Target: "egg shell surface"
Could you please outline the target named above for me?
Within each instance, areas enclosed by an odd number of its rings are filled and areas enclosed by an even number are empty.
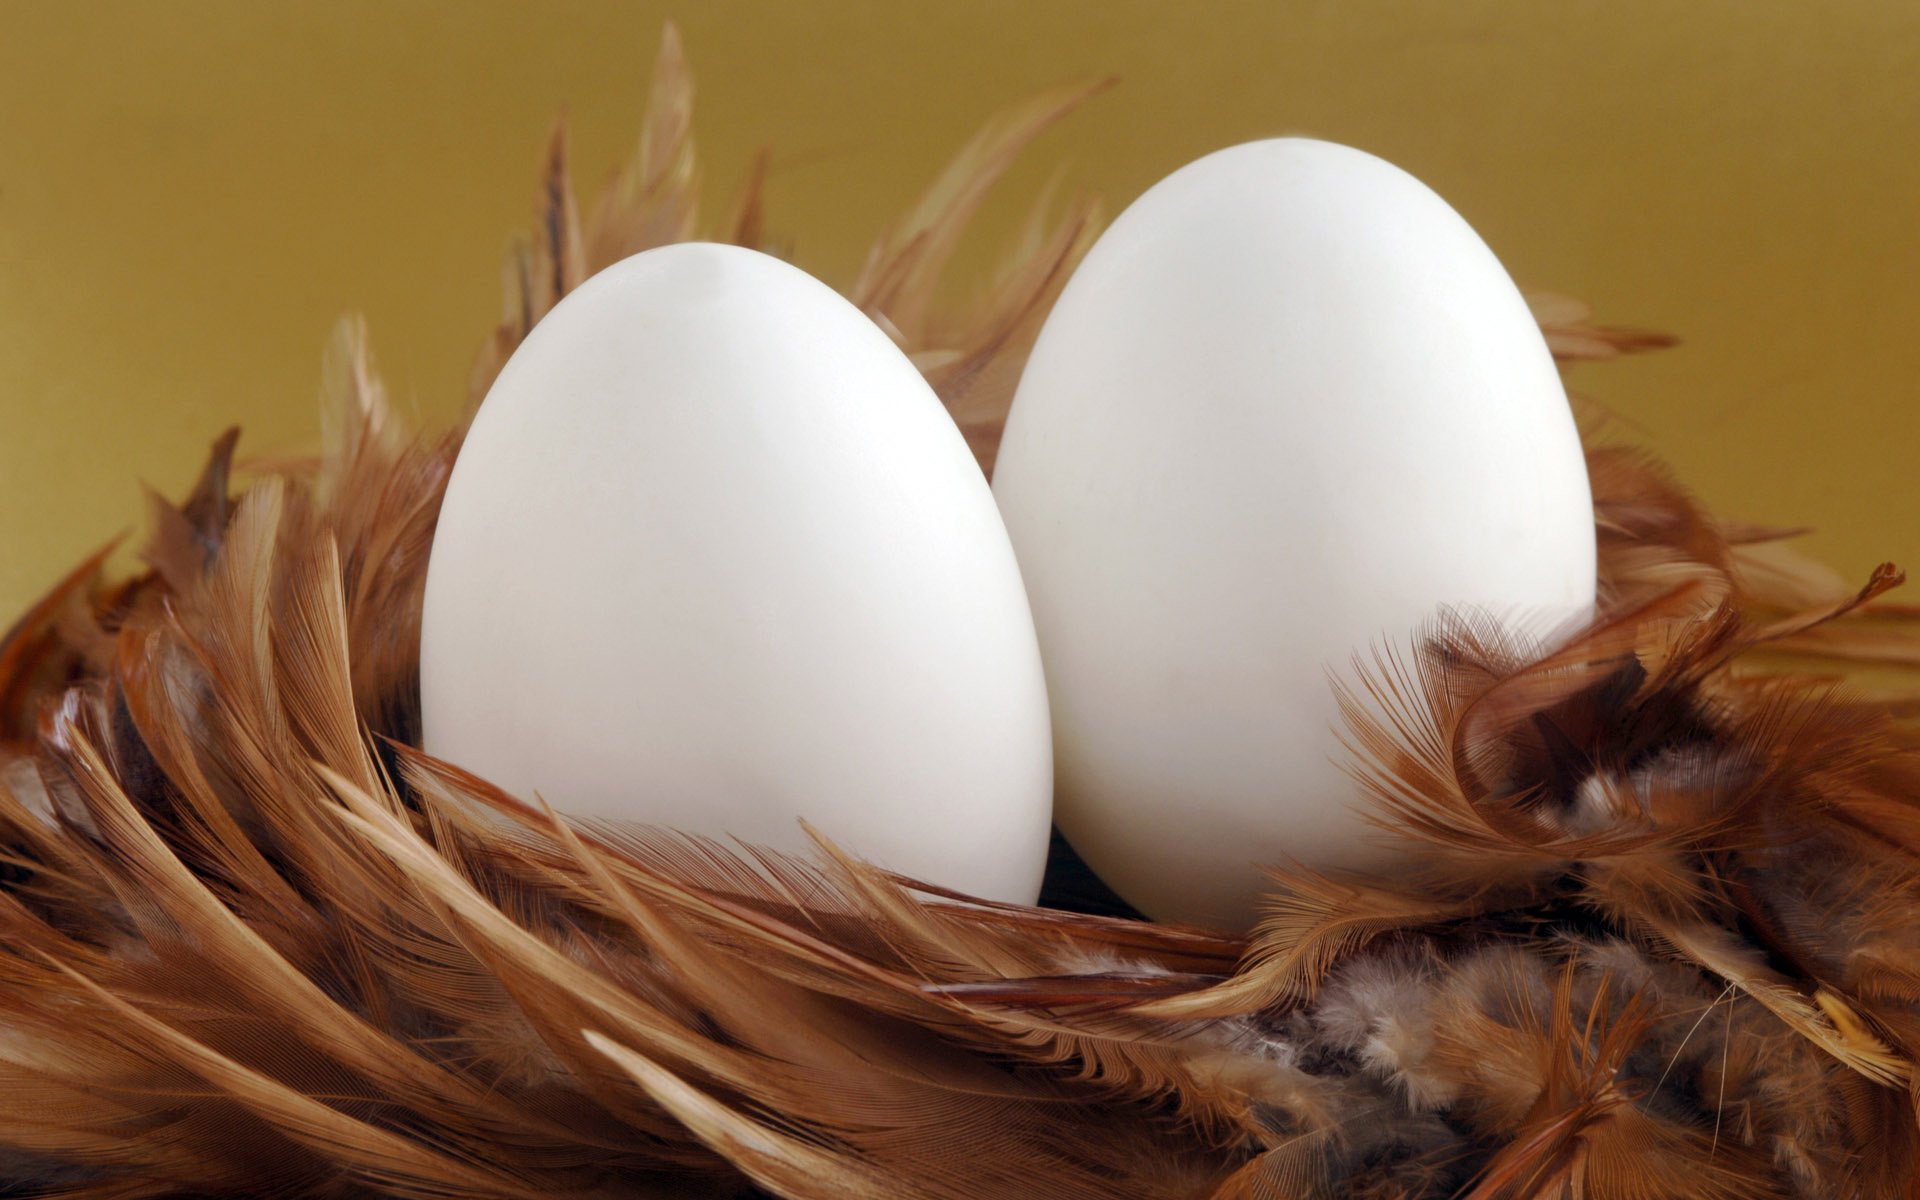
[[[1049,836],[1052,769],[1044,679],[1018,568],[986,482],[952,422],[916,369],[873,322],[821,282],[770,256],[730,246],[685,243],[640,253],[590,278],[539,323],[505,366],[473,421],[448,486],[430,559],[423,616],[421,672],[424,747],[526,799],[539,795],[569,817],[639,822],[807,853],[803,819],[845,849],[898,872],[990,899],[1030,903],[1037,894]]]
[[[1232,147],[1194,162],[1148,190],[1096,243],[1050,313],[1019,386],[995,470],[994,489],[1021,562],[1046,664],[1055,731],[1056,819],[1067,839],[1111,887],[1151,916],[1243,929],[1255,919],[1267,864],[1378,868],[1395,854],[1368,826],[1330,676],[1355,682],[1354,657],[1389,647],[1405,652],[1442,607],[1478,611],[1536,638],[1590,617],[1595,591],[1595,526],[1583,451],[1555,365],[1523,298],[1489,248],[1447,204],[1408,173],[1364,152],[1313,139],[1283,138]]]

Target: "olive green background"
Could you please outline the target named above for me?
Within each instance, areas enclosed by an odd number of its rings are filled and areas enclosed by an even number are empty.
[[[845,283],[867,241],[992,109],[1052,83],[1114,73],[1121,82],[1039,143],[989,210],[970,249],[984,261],[1052,172],[1118,206],[1185,161],[1232,142],[1293,131],[1343,140],[1390,158],[1427,180],[1478,228],[1521,282],[1582,295],[1607,319],[1679,332],[1682,349],[1583,370],[1578,380],[1727,514],[1820,527],[1812,545],[1853,575],[1885,556],[1920,564],[1920,414],[1920,5],[1907,0],[1706,0],[1141,3],[1137,0],[622,4],[331,0],[0,0],[0,610],[15,610],[84,552],[139,521],[139,480],[177,491],[224,424],[242,422],[251,452],[300,450],[315,438],[319,347],[338,313],[364,311],[396,394],[430,421],[455,412],[473,351],[497,310],[498,259],[510,233],[529,224],[542,142],[556,110],[572,112],[579,182],[590,191],[632,143],[661,19],[680,20],[700,89],[695,129],[717,209],[762,143],[777,148],[770,220],[816,274]]]

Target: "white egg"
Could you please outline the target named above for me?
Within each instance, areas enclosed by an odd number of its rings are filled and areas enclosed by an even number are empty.
[[[1592,612],[1596,537],[1582,449],[1555,366],[1523,299],[1490,250],[1451,208],[1412,176],[1363,151],[1291,137],[1242,145],[1199,159],[1147,191],[1098,241],[1059,298],[1021,378],[993,482],[1025,576],[1053,698],[1057,822],[1073,846],[1117,892],[1152,916],[1244,928],[1254,919],[1267,865],[1291,859],[1322,868],[1389,862],[1364,818],[1328,673],[1350,678],[1354,653],[1409,642],[1443,606],[1483,610],[1537,636]]]
[[[527,799],[537,794],[571,817],[624,819],[806,852],[803,819],[850,851],[916,878],[1002,902],[1036,898],[1049,835],[1052,772],[1046,696],[1035,635],[1014,556],[988,487],[956,428],[916,369],[872,322],[822,283],[773,257],[734,247],[688,243],[640,253],[591,278],[542,321],[507,363],[474,420],[448,487],[432,550],[423,615],[421,681],[425,748]]]

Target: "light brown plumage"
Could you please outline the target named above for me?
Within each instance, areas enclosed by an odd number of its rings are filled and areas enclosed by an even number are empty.
[[[651,830],[572,827],[416,750],[418,597],[435,513],[459,438],[407,431],[387,406],[358,324],[347,323],[328,354],[324,445],[316,462],[272,464],[236,500],[226,436],[186,502],[155,501],[147,574],[113,583],[91,557],[0,641],[0,1172],[17,1192],[58,1196],[1444,1197],[1882,1197],[1912,1193],[1920,1016],[1920,748],[1914,610],[1886,603],[1891,569],[1850,590],[1761,530],[1716,520],[1641,452],[1592,449],[1604,611],[1584,637],[1545,657],[1457,616],[1369,664],[1367,700],[1348,698],[1356,772],[1415,864],[1391,878],[1335,877],[1277,863],[1268,917],[1249,940],[1132,919],[1062,856],[1048,896],[1110,914],[990,905],[890,876],[825,847],[817,864]],[[916,358],[988,462],[1021,356],[1094,223],[1089,202],[1049,221],[1044,201],[981,305],[955,317],[934,304],[939,274],[981,193],[1024,142],[1086,95],[1068,88],[993,122],[868,259],[853,294]],[[560,296],[615,257],[699,230],[689,74],[670,29],[638,154],[581,218],[556,128],[536,236],[508,260],[506,314],[475,367],[476,390]],[[1587,359],[1658,344],[1550,299],[1539,310],[1557,352]],[[764,245],[763,164],[720,232]],[[1862,662],[1883,668],[1871,694],[1832,687]]]

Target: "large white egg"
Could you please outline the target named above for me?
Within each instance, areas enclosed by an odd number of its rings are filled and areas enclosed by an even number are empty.
[[[1017,391],[993,483],[1024,572],[1053,700],[1057,822],[1073,846],[1114,889],[1150,915],[1242,928],[1254,920],[1265,865],[1291,860],[1322,867],[1379,865],[1385,852],[1363,819],[1328,673],[1349,677],[1354,652],[1408,643],[1443,606],[1483,610],[1537,636],[1590,613],[1595,591],[1595,530],[1581,444],[1551,356],[1518,290],[1474,230],[1420,181],[1374,156],[1319,140],[1286,138],[1235,146],[1180,169],[1129,206],[1089,253],[1048,318]]]
[[[1015,559],[988,486],[949,416],[913,366],[874,324],[832,290],[794,267],[750,250],[692,243],[644,252],[595,275],[544,318],[504,367],[473,422],[446,492],[427,577],[420,659],[425,748],[526,798],[538,794],[570,817],[624,819],[806,852],[803,819],[850,851],[905,874],[990,899],[1030,903],[1037,895],[1049,834],[1052,769],[1047,703],[1035,635]]]

